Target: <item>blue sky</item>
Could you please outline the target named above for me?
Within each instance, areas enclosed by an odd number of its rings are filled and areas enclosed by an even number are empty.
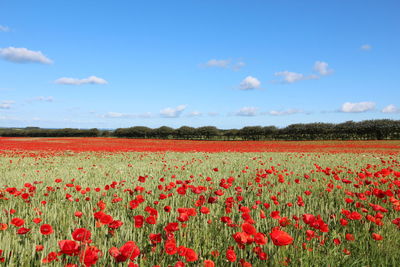
[[[162,1],[33,1],[3,0],[0,4],[0,127],[24,126],[93,128],[114,128],[138,125],[157,127],[164,125],[173,127],[214,125],[220,128],[239,128],[250,125],[270,125],[283,126],[294,123],[358,121],[368,119],[400,119],[400,1],[377,0],[297,1],[293,0],[271,1],[208,0]]]

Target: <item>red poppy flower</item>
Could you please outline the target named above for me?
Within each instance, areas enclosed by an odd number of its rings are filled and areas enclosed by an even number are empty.
[[[375,233],[372,233],[372,238],[377,241],[379,241],[383,239],[384,238],[380,235]]]
[[[208,208],[204,206],[200,208],[200,212],[203,214],[209,214],[210,212],[209,208]]]
[[[128,258],[133,261],[136,257],[140,255],[140,250],[137,246],[135,242],[131,241],[127,241],[118,251],[118,248],[114,247],[112,247],[109,251],[110,255],[117,261],[115,262],[125,262]]]
[[[355,239],[354,235],[348,233],[345,235],[345,239],[349,241],[354,241]]]
[[[117,229],[123,225],[123,222],[119,220],[116,220],[112,221],[112,222],[108,224],[108,227],[112,229]]]
[[[181,222],[185,222],[189,220],[189,215],[186,213],[180,213],[179,217],[176,219]]]
[[[314,222],[315,220],[315,216],[311,214],[303,214],[302,219],[303,217],[303,222],[306,224],[310,224]]]
[[[254,226],[248,223],[243,223],[241,227],[243,231],[250,235],[254,235],[258,232],[257,231]]]
[[[42,261],[42,263],[49,263],[53,261],[58,260],[57,255],[57,253],[55,252],[50,252]]]
[[[248,243],[251,238],[251,236],[244,232],[238,232],[232,235],[232,236],[239,245],[242,245]]]
[[[49,235],[53,233],[54,232],[52,226],[48,224],[43,224],[42,226],[41,224],[40,230],[41,234],[45,235]]]
[[[243,267],[252,267],[252,264],[248,262],[243,259],[241,259],[240,262],[240,266]]]
[[[231,262],[235,262],[237,259],[237,257],[235,251],[232,249],[227,249],[226,254],[226,259]]]
[[[11,224],[17,227],[22,227],[20,226],[24,225],[25,221],[23,219],[19,218],[14,218],[11,220]]]
[[[68,255],[74,255],[74,256],[78,255],[79,251],[79,247],[78,243],[72,240],[62,240],[58,242],[58,245],[60,249],[60,253],[62,253]]]
[[[26,227],[22,227],[17,230],[17,234],[22,235],[27,233],[30,232],[31,229],[25,228]]]
[[[279,230],[275,230],[270,233],[270,236],[275,246],[282,246],[289,245],[293,243],[293,238],[287,233],[283,231]]]
[[[0,223],[0,230],[2,230],[3,231],[8,229],[8,225],[5,223]]]
[[[149,238],[152,244],[160,243],[162,240],[162,234],[152,234],[152,232],[149,236]]]
[[[186,188],[182,187],[178,187],[180,188],[177,188],[177,193],[181,195],[185,195],[186,193]]]
[[[143,226],[144,222],[144,216],[140,215],[136,215],[135,217],[134,215],[134,224],[135,228],[141,228]]]
[[[176,244],[174,240],[170,240],[166,242],[165,241],[164,248],[165,252],[170,255],[173,255],[177,253],[177,249]]]
[[[192,249],[188,248],[186,248],[185,253],[185,255],[184,255],[187,262],[193,262],[198,260],[198,256],[196,252]]]
[[[85,264],[86,267],[92,266],[92,265],[96,264],[96,263],[100,256],[101,252],[97,247],[93,246],[90,246],[85,249],[85,250],[80,256],[80,261]]]
[[[105,214],[100,218],[100,222],[103,224],[110,224],[113,220],[112,216],[107,214]]]
[[[205,267],[215,267],[215,263],[211,260],[204,260],[203,265]]]
[[[156,218],[154,216],[150,216],[146,218],[146,223],[151,224],[156,224]]]
[[[91,232],[85,228],[79,228],[75,230],[74,231],[72,234],[73,239],[77,241],[88,241],[91,237]]]
[[[262,233],[256,233],[254,236],[254,241],[257,243],[255,244],[262,245],[266,244],[268,240],[267,240],[266,236]]]
[[[274,219],[280,219],[281,218],[280,215],[280,211],[273,211],[272,213],[271,211],[270,217]]]
[[[362,219],[362,215],[355,211],[351,213],[348,218],[352,220],[360,220]]]
[[[170,223],[163,229],[167,232],[174,232],[179,230],[179,223],[175,222],[171,222],[173,223]]]
[[[41,218],[35,218],[32,220],[35,224],[39,224],[42,220]]]

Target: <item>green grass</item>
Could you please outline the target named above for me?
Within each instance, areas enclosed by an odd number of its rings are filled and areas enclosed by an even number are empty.
[[[0,190],[11,186],[21,190],[25,183],[36,183],[36,192],[27,204],[21,197],[1,192],[7,199],[0,199],[1,210],[15,209],[16,213],[12,215],[2,212],[0,223],[8,223],[8,229],[0,232],[0,247],[7,266],[42,266],[41,260],[50,252],[59,250],[57,242],[66,239],[72,239],[71,234],[74,229],[84,227],[92,231],[92,244],[100,249],[104,255],[97,261],[97,266],[118,266],[108,252],[111,247],[120,247],[128,241],[135,241],[143,253],[136,262],[141,266],[172,266],[179,260],[186,261],[177,254],[171,256],[163,252],[163,242],[152,252],[148,237],[149,233],[164,233],[163,227],[170,222],[177,222],[177,208],[192,208],[199,196],[188,189],[185,196],[178,195],[175,188],[168,192],[162,192],[156,186],[190,180],[190,185],[208,187],[203,194],[207,198],[218,189],[223,189],[224,193],[215,204],[203,204],[212,211],[207,215],[199,213],[188,221],[186,228],[181,228],[175,235],[177,246],[186,246],[198,252],[199,260],[186,266],[201,266],[204,259],[211,259],[219,266],[237,266],[241,257],[255,266],[281,266],[286,257],[290,259],[290,266],[396,266],[400,260],[398,245],[400,240],[399,229],[391,221],[399,216],[388,200],[386,204],[372,194],[365,201],[346,195],[344,191],[359,192],[379,188],[385,191],[396,177],[393,173],[386,177],[390,182],[382,183],[379,178],[368,178],[380,184],[356,188],[317,170],[315,164],[324,169],[328,167],[337,172],[339,177],[355,181],[358,172],[369,164],[376,166],[367,170],[373,173],[388,167],[396,171],[400,170],[397,156],[386,156],[351,154],[248,153],[82,153],[71,156],[56,156],[44,158],[18,157],[10,158],[6,156],[0,158]],[[245,206],[251,208],[251,214],[257,230],[268,236],[268,243],[262,247],[269,257],[266,261],[260,261],[252,250],[255,244],[247,245],[243,250],[237,247],[232,235],[242,229],[229,227],[220,221],[220,217],[229,215],[238,226],[243,223],[238,207]],[[293,244],[285,247],[276,247],[269,238],[270,229],[279,225],[278,220],[270,218],[269,213],[276,210],[280,211],[281,217],[288,217],[292,223],[282,229],[294,238]],[[108,226],[97,227],[93,214],[99,199],[108,205],[104,212],[125,223],[112,235],[108,234]],[[138,215],[148,216],[144,209],[147,205],[156,208],[159,213],[157,224],[134,229],[133,216]],[[305,224],[300,218],[304,213],[319,215],[329,226],[329,233],[321,233]],[[367,203],[379,204],[389,210],[382,219],[383,225],[379,226],[366,220],[365,214],[376,215]],[[364,217],[359,221],[350,221],[346,228],[339,223],[342,209],[360,212]],[[225,214],[225,198],[238,196],[235,190],[239,185],[242,189],[243,201],[235,203],[231,214]],[[25,220],[25,226],[32,231],[25,235],[16,235],[17,228],[9,223],[15,216]],[[79,264],[77,257],[61,255],[58,262],[47,263],[48,266],[60,266],[67,263]],[[137,209],[129,210],[129,203],[137,194],[142,194],[146,200]],[[233,245],[239,261],[230,264],[225,258],[225,250]],[[42,223],[53,225],[54,233],[48,236],[40,235],[39,228]],[[256,183],[256,173],[265,173],[272,165],[277,171]],[[219,187],[220,180],[234,177],[235,181],[229,189]],[[364,205],[368,213],[344,201],[347,196]],[[65,187],[70,182],[83,188],[90,187],[91,191],[83,195],[72,187]],[[305,231],[314,230],[321,238],[307,241]],[[160,193],[174,193],[172,197],[160,201],[158,205],[154,204]],[[146,192],[130,194],[127,189],[134,190],[136,186],[143,186]],[[380,242],[371,238],[372,231],[385,237]],[[355,242],[345,241],[345,233],[354,233]],[[105,192],[104,187],[114,181],[119,184]],[[303,197],[304,206],[297,206],[297,196]],[[267,210],[262,204],[256,205],[257,200],[272,205]],[[277,174],[284,174],[285,183],[278,182]],[[334,187],[332,192],[325,191],[330,180]],[[80,201],[68,201],[65,197],[67,193]],[[270,196],[278,196],[279,206],[273,203]],[[148,176],[145,183],[138,182],[138,176]],[[300,217],[299,227],[295,227],[294,215]],[[75,211],[81,211],[84,215],[79,219],[74,216]],[[43,221],[37,225],[31,221],[39,216]],[[341,238],[342,244],[334,245],[333,238]],[[162,210],[167,205],[173,208],[169,214]],[[210,255],[215,249],[221,254],[218,258]],[[35,246],[44,245],[43,251],[35,252]],[[268,216],[264,219],[259,218],[260,209]],[[304,241],[312,251],[301,248]],[[399,193],[399,188],[395,185],[390,191]],[[115,203],[111,201],[120,196],[122,201]],[[343,253],[345,248],[351,251],[350,256]],[[63,179],[62,183],[54,183],[57,178]],[[212,183],[206,181],[206,177],[212,177]],[[94,192],[96,187],[102,188],[101,192]],[[307,190],[312,191],[310,196],[303,193]],[[50,185],[55,191],[46,192]],[[300,184],[294,183],[295,179],[300,179]],[[311,178],[305,179],[304,174],[308,174]],[[294,203],[290,208],[286,203]],[[43,214],[37,214],[38,208]],[[320,240],[326,240],[322,246]],[[212,170],[218,168],[218,173]]]

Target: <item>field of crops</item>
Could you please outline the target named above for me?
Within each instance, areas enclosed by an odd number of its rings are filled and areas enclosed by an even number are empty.
[[[255,266],[397,266],[400,261],[400,181],[399,142],[211,142],[147,140],[97,139],[34,139],[0,138],[0,265],[9,266]]]

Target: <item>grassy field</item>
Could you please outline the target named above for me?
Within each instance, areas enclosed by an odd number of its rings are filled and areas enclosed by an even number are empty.
[[[395,266],[400,262],[399,236],[400,184],[400,168],[398,155],[329,153],[248,153],[102,152],[85,152],[60,155],[21,155],[3,154],[0,160],[0,202],[2,213],[0,221],[0,260],[6,266],[126,266],[191,266]],[[75,235],[80,231],[85,233],[84,237]]]

